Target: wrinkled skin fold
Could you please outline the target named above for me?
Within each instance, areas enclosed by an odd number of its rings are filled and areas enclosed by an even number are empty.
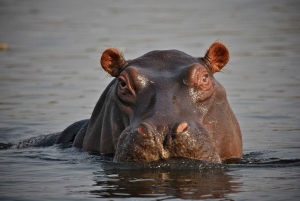
[[[122,54],[114,48],[110,48],[103,52],[101,59],[101,65],[111,76],[115,77],[102,94],[95,107],[90,119],[77,122],[58,134],[53,135],[49,141],[53,142],[55,137],[55,143],[73,142],[73,146],[80,148],[92,154],[111,156],[117,162],[148,162],[178,158],[187,158],[216,163],[221,163],[230,159],[238,159],[242,157],[242,136],[238,122],[227,100],[225,88],[214,78],[214,73],[220,72],[229,60],[229,52],[224,44],[217,42],[211,46],[203,57],[194,57],[177,50],[153,51],[133,60],[125,60]]]

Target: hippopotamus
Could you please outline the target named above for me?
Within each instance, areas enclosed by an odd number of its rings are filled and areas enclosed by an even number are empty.
[[[242,159],[242,137],[239,124],[229,104],[224,87],[215,79],[214,74],[221,71],[229,61],[230,54],[228,49],[222,42],[214,42],[202,57],[195,57],[178,50],[157,50],[149,52],[135,59],[126,60],[121,52],[114,48],[110,48],[104,51],[100,61],[102,68],[114,78],[106,88],[98,100],[89,120],[84,120],[74,123],[62,132],[40,137],[40,140],[30,140],[19,143],[18,148],[29,144],[44,145],[67,143],[71,142],[73,146],[93,154],[112,157],[114,162],[150,162],[178,158],[185,158],[214,163],[222,163],[228,159]]]

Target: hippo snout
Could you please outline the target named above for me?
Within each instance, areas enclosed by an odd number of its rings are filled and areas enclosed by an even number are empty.
[[[210,162],[219,163],[221,162],[220,158],[217,153],[213,142],[210,138],[210,134],[203,128],[194,128],[185,121],[166,126],[154,126],[153,124],[144,122],[140,124],[129,132],[125,132],[121,134],[117,147],[114,160],[117,162],[124,161],[147,162],[167,159],[170,158],[182,158],[205,159]]]

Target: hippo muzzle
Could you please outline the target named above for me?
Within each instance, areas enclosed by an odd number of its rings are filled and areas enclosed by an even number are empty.
[[[153,125],[146,123],[141,124],[135,128],[128,127],[128,132],[126,129],[121,135],[117,147],[114,161],[124,161],[145,162],[161,160],[172,158],[190,158],[217,163],[221,163],[221,159],[217,153],[214,143],[208,131],[204,127],[191,128],[187,122],[183,122],[167,127],[161,127],[161,129]]]
[[[113,48],[107,49],[102,55],[101,62],[102,68],[115,78],[108,86],[101,96],[92,114],[83,142],[83,149],[95,154],[114,155],[114,161],[139,162],[148,162],[173,158],[189,158],[216,163],[221,163],[227,159],[242,157],[242,141],[240,128],[235,116],[228,103],[224,87],[214,79],[213,74],[220,71],[229,62],[229,52],[225,45],[217,42],[210,47],[204,57],[197,58],[176,50],[153,51],[133,60],[125,60],[120,52]]]

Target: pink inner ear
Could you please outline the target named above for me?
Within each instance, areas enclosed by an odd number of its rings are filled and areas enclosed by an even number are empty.
[[[111,75],[116,78],[127,63],[123,56],[118,50],[113,48],[109,48],[103,52],[100,62],[101,62],[101,65],[105,71],[106,71]]]
[[[210,47],[205,56],[206,59],[208,59],[212,67],[212,73],[218,72],[221,71],[224,66],[228,63],[230,56],[229,52],[226,46],[223,44],[219,42],[216,42]]]

